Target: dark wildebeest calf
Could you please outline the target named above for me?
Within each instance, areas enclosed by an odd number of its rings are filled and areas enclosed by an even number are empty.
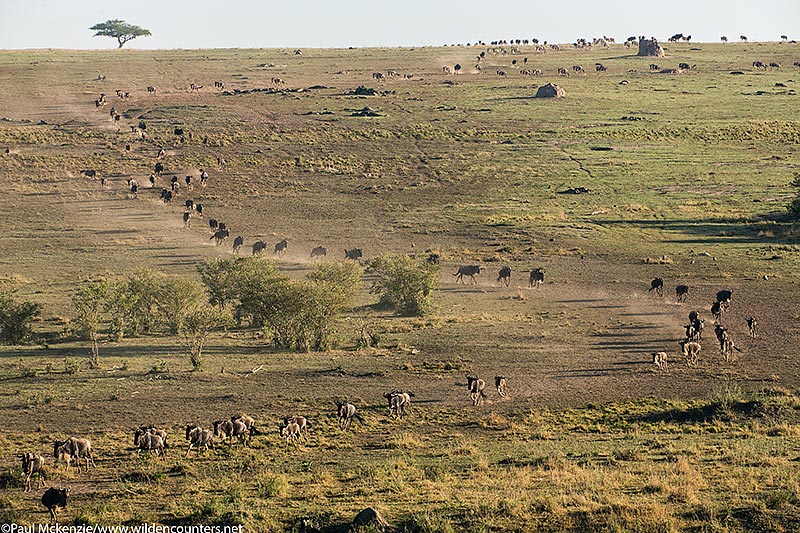
[[[676,296],[677,302],[682,303],[686,301],[689,291],[689,287],[683,284],[676,287]]]

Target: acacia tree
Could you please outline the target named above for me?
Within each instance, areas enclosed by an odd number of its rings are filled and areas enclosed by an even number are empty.
[[[93,367],[99,366],[99,330],[101,322],[101,312],[108,297],[109,285],[105,279],[100,281],[90,282],[77,288],[72,296],[72,302],[76,315],[75,320],[80,332],[91,341],[91,363]]]
[[[96,24],[89,29],[96,31],[95,36],[103,36],[116,38],[119,44],[118,48],[122,48],[125,43],[140,36],[150,36],[152,32],[141,27],[129,24],[122,20],[116,19]]]

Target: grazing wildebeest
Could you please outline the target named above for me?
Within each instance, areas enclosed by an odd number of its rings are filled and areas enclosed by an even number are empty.
[[[569,76],[569,73],[566,68],[559,67],[557,70],[557,74],[561,76]]]
[[[505,266],[500,269],[497,281],[498,282],[505,285],[507,288],[510,284],[511,276],[511,267]]]
[[[265,248],[266,250],[266,243],[262,240],[260,240],[255,242],[252,246],[252,251],[251,255],[256,256],[254,255],[259,255]]]
[[[218,229],[211,237],[209,240],[215,240],[215,245],[220,245],[230,236],[229,230],[225,229]]]
[[[742,42],[746,42],[748,40],[746,36],[744,35],[740,35],[740,37],[739,37]]]
[[[312,249],[310,256],[312,259],[316,257],[325,257],[327,254],[327,250],[325,247],[319,246]]]
[[[663,296],[663,289],[664,281],[662,277],[658,277],[652,280],[650,289],[647,291],[650,292],[655,291],[658,296]]]
[[[686,360],[688,366],[692,367],[697,365],[700,351],[701,351],[701,346],[698,342],[694,341],[682,341],[678,343],[681,347],[683,355]]]
[[[653,352],[652,354],[653,362],[660,370],[665,371],[668,369],[668,357],[666,352]]]
[[[358,419],[363,425],[365,421],[361,415],[357,413],[356,407],[353,404],[346,401],[336,402],[339,421],[340,429],[346,431],[350,428],[353,418]]]
[[[153,94],[156,92],[156,88],[153,86],[147,86],[147,91],[148,93]]]
[[[584,69],[579,65],[574,65],[573,67],[572,65],[572,70],[577,73],[585,73]]]
[[[752,64],[753,68],[762,68],[766,70],[767,66],[767,64],[761,61],[754,61]]]
[[[495,376],[495,384],[498,395],[502,398],[507,395],[506,382],[506,376]]]
[[[650,63],[649,68],[651,71],[656,71],[661,70],[661,67],[659,65],[655,64],[651,64]]]
[[[66,507],[70,488],[58,489],[51,487],[46,490],[41,499],[42,504],[50,511],[51,523],[56,522],[57,521],[58,509]]]
[[[606,72],[607,70],[607,66],[606,68],[603,64],[597,63],[596,64],[596,71],[599,72]]]
[[[677,302],[682,303],[686,301],[689,291],[689,286],[682,284],[677,286],[676,287],[676,296]]]
[[[281,256],[281,257],[285,255],[286,250],[288,246],[288,241],[287,239],[283,239],[283,240],[275,244],[274,249],[274,254]]]
[[[81,465],[80,460],[85,458],[87,471],[90,464],[96,466],[93,459],[91,442],[88,439],[72,437],[65,441],[54,441],[53,454],[56,463],[60,460],[64,460],[69,468],[71,461],[75,458],[78,471],[80,473]]]
[[[189,447],[184,457],[188,457],[189,453],[194,446],[199,455],[201,445],[207,452],[211,447],[213,450],[213,434],[212,430],[208,430],[192,424],[186,426],[186,438],[190,443]]]
[[[464,284],[463,277],[469,275],[473,283],[477,283],[474,276],[481,273],[481,267],[476,265],[470,265],[468,266],[460,266],[457,272],[452,276],[456,277],[456,282],[460,281]]]
[[[242,236],[238,236],[234,238],[233,247],[233,251],[238,255],[240,248],[243,246],[244,240]]]
[[[81,170],[81,174],[85,175],[86,177],[95,178],[97,174],[96,170],[92,169],[84,169],[86,170]]]
[[[544,276],[545,274],[544,269],[540,267],[535,269],[530,272],[529,284],[529,288],[537,288],[540,284],[544,283]]]
[[[770,62],[768,66],[771,68],[775,68],[777,69],[781,67],[781,66],[779,63],[775,62]]]
[[[477,406],[480,404],[481,400],[487,398],[485,391],[486,382],[475,375],[465,375],[468,382],[467,386],[470,393],[470,397],[473,403],[473,406]]]
[[[354,260],[358,260],[363,257],[362,249],[358,248],[354,248],[350,250],[345,249],[345,258],[347,259]]]
[[[756,336],[757,321],[755,317],[748,317],[746,320],[748,327],[749,331],[749,335],[751,338],[755,338]]]
[[[28,492],[32,490],[31,485],[31,478],[33,474],[37,474],[37,489],[44,485],[47,478],[47,473],[45,467],[45,458],[40,455],[29,452],[18,455],[21,459],[22,471],[26,478],[24,491]]]
[[[285,423],[285,425],[280,427],[281,436],[286,440],[287,448],[292,440],[297,444],[300,439],[302,434],[300,425],[294,421],[290,420]]]
[[[725,36],[721,36],[720,38],[721,42],[725,43],[728,42],[728,38]]]
[[[373,78],[379,81],[384,81],[385,79],[385,77],[383,73],[381,72],[374,72],[372,75]]]

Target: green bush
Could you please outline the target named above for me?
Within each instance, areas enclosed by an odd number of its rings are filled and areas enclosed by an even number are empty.
[[[402,316],[424,316],[433,309],[433,293],[438,285],[439,266],[405,256],[392,256],[384,254],[372,260],[367,269],[368,273],[375,275],[376,279],[370,289],[371,293],[380,295],[380,303],[393,309]]]
[[[12,293],[0,292],[0,340],[5,344],[17,345],[29,340],[32,334],[32,326],[34,319],[40,315],[41,311],[41,305],[37,303],[28,301],[19,302],[14,299]]]

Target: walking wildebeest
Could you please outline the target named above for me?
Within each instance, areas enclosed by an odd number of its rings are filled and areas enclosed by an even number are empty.
[[[283,239],[283,240],[275,244],[274,250],[274,254],[276,254],[282,257],[285,253],[288,246],[288,241],[287,239]]]
[[[749,331],[749,335],[751,338],[755,338],[756,336],[757,321],[755,317],[748,317],[746,320],[748,327]]]
[[[262,240],[260,240],[255,242],[252,246],[252,251],[251,255],[256,256],[254,255],[259,255],[265,248],[266,250],[266,243]]]
[[[712,304],[710,311],[715,321],[718,322],[721,318],[722,313],[724,310],[724,308],[720,301],[717,301]]]
[[[651,354],[653,358],[653,363],[661,370],[666,371],[668,367],[668,357],[666,352],[654,352]]]
[[[544,283],[544,277],[545,273],[543,269],[540,267],[535,269],[530,272],[529,284],[529,288],[537,288],[540,284]]]
[[[495,384],[498,395],[502,398],[507,395],[506,384],[506,376],[495,376]]]
[[[465,375],[468,382],[467,386],[470,393],[470,397],[473,403],[473,406],[477,406],[480,404],[481,400],[487,398],[485,391],[485,387],[486,385],[484,380],[475,375]]]
[[[325,257],[327,254],[327,250],[325,247],[319,246],[312,249],[310,256],[312,259],[316,257]]]
[[[726,290],[722,290],[717,292],[716,299],[726,310],[729,306],[732,298],[732,290]]]
[[[681,284],[676,287],[676,296],[678,303],[682,303],[686,301],[689,291],[689,286]]]
[[[345,249],[345,258],[347,259],[354,260],[358,260],[363,257],[362,249],[358,248],[354,248],[350,250]]]
[[[476,265],[470,265],[468,266],[460,266],[457,272],[452,276],[456,277],[456,282],[466,283],[462,280],[464,276],[470,276],[473,283],[477,283],[474,276],[481,273],[481,267]]]
[[[238,236],[234,239],[233,246],[233,250],[238,256],[239,250],[242,246],[243,246],[244,240],[242,236]]]
[[[501,285],[504,284],[507,288],[510,284],[511,276],[511,267],[505,266],[500,269],[499,274],[497,280]]]
[[[69,488],[59,489],[51,487],[46,490],[41,499],[43,505],[49,510],[51,518],[51,523],[56,522],[59,508],[65,508],[67,504],[67,500],[69,493]]]
[[[655,291],[658,296],[663,296],[663,291],[664,281],[662,277],[658,277],[652,280],[650,289],[647,291],[650,292]]]
[[[356,407],[351,403],[344,401],[340,402],[336,402],[339,421],[340,429],[346,431],[350,428],[353,418],[358,419],[363,425],[365,421],[361,415],[357,413]]]
[[[688,366],[692,367],[697,365],[700,351],[701,351],[701,346],[698,342],[692,341],[682,341],[678,343],[681,347],[683,355],[686,360]]]

